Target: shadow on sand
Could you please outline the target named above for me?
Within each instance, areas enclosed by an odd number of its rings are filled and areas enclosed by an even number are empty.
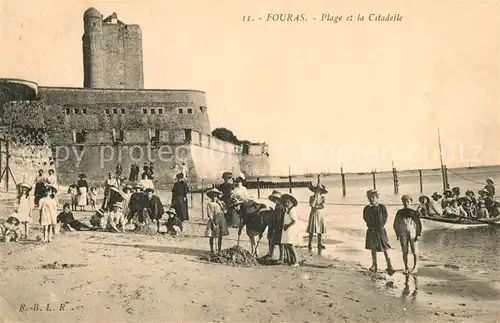
[[[144,251],[164,253],[173,254],[179,254],[187,256],[198,256],[205,255],[209,252],[207,250],[199,249],[195,249],[182,247],[166,246],[153,246],[149,245],[129,244],[110,243],[92,242],[87,242],[85,243],[92,244],[104,245],[109,246],[124,247],[140,249]]]

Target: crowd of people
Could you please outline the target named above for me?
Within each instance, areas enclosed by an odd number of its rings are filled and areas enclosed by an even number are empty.
[[[493,178],[487,178],[485,187],[477,192],[477,198],[474,191],[468,189],[463,196],[459,187],[444,190],[443,195],[435,192],[430,196],[424,195],[419,197],[420,204],[418,208],[419,215],[435,217],[437,216],[450,217],[458,217],[482,219],[495,218],[500,217],[500,200],[495,199],[495,188]]]
[[[35,208],[38,208],[43,242],[49,242],[59,229],[73,231],[102,229],[111,232],[124,232],[127,225],[132,225],[132,229],[155,222],[160,233],[160,219],[166,219],[167,234],[177,236],[183,232],[183,222],[189,220],[187,196],[190,189],[186,181],[185,168],[181,167],[176,175],[169,208],[165,210],[164,205],[156,194],[151,178],[152,166],[145,165],[141,181],[133,185],[122,183],[111,171],[104,183],[104,197],[100,208],[96,211],[96,196],[94,187],[89,187],[85,174],[80,174],[78,181],[70,185],[71,203],[65,203],[62,211],[57,215],[57,180],[50,169],[48,177],[40,170],[35,180],[35,192],[31,195],[32,185],[28,183],[19,183],[18,207],[0,227],[3,238],[10,236],[15,240],[27,239]],[[423,195],[419,197],[419,205],[413,208],[413,198],[408,195],[401,196],[402,208],[397,211],[393,225],[394,232],[401,245],[405,272],[417,272],[418,249],[417,244],[422,234],[421,216],[459,217],[480,219],[500,216],[500,202],[495,199],[494,179],[488,178],[484,189],[479,190],[477,199],[473,191],[467,190],[463,196],[458,186],[444,192],[442,196],[436,192],[430,197]],[[245,186],[245,176],[241,174],[233,179],[232,172],[225,172],[221,175],[224,183],[205,192],[209,200],[206,206],[207,221],[205,235],[209,240],[210,251],[214,254],[221,252],[223,237],[229,235],[229,227],[242,228],[244,214],[250,211],[253,200]],[[295,267],[300,265],[295,245],[300,244],[300,230],[298,230],[296,208],[298,201],[294,196],[274,190],[267,199],[275,205],[267,209],[272,213],[266,219],[268,250],[266,257],[273,258],[277,246],[279,250],[278,263],[285,263]],[[388,217],[387,209],[379,200],[379,193],[375,190],[369,190],[366,195],[370,203],[363,210],[363,219],[367,227],[364,247],[372,253],[372,271],[377,271],[377,253],[383,252],[387,265],[387,272],[392,274],[394,270],[388,252],[391,248],[385,227]],[[313,236],[317,235],[317,252],[320,256],[325,247],[322,242],[322,237],[327,231],[324,211],[328,189],[319,183],[308,188],[313,192],[309,200],[310,213],[306,231],[309,235],[307,251],[312,252]],[[83,212],[89,204],[95,212],[90,221],[90,226],[75,219],[72,213],[78,205]],[[408,257],[410,250],[413,255],[413,268],[409,270]]]

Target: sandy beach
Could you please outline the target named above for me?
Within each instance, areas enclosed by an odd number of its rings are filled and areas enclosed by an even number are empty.
[[[421,265],[417,286],[413,277],[409,277],[408,288],[405,292],[405,276],[398,272],[392,277],[381,272],[370,276],[365,269],[370,264],[347,260],[341,241],[327,247],[330,254],[325,256],[309,255],[301,248],[302,267],[296,268],[281,266],[236,267],[202,261],[197,258],[208,253],[208,241],[203,236],[205,225],[196,206],[191,210],[192,220],[186,224],[183,236],[175,238],[163,235],[143,235],[130,232],[115,234],[100,232],[72,232],[56,235],[52,243],[44,245],[34,240],[39,233],[34,224],[30,236],[30,241],[3,243],[0,247],[2,251],[1,268],[2,316],[5,322],[163,322],[167,321],[206,322],[258,322],[397,322],[496,322],[500,320],[499,291],[480,281],[463,279],[456,268],[428,262]],[[223,243],[223,249],[236,245],[237,237],[236,229],[231,229],[231,234]],[[74,212],[77,219],[88,221],[92,212]],[[262,240],[259,249],[261,254],[266,251],[268,241]],[[248,239],[243,233],[241,245],[249,250]],[[3,218],[9,208],[6,204],[2,211]],[[402,260],[394,259],[397,269]]]

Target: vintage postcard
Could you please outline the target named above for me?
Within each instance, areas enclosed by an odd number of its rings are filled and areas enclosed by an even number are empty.
[[[286,1],[214,1],[192,0],[106,1],[4,0],[0,6],[0,291],[0,316],[3,322],[500,322],[500,196],[500,9],[498,1]]]

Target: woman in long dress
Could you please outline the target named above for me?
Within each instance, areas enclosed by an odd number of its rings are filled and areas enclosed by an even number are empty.
[[[78,206],[80,206],[80,211],[85,211],[85,206],[89,205],[88,204],[88,188],[89,190],[88,182],[85,180],[86,176],[85,174],[80,174],[80,179],[77,183],[78,193],[79,193],[78,198]]]
[[[182,173],[178,173],[176,177],[178,181],[174,185],[172,189],[172,195],[171,206],[175,209],[178,216],[181,221],[185,221],[190,219],[189,218],[187,200],[187,195],[189,191],[189,188],[187,184],[184,180],[184,177]]]
[[[22,183],[18,185],[19,193],[18,199],[17,218],[23,226],[24,230],[20,238],[26,240],[29,232],[29,225],[32,221],[32,214],[34,206],[34,198],[30,194],[32,186],[26,183]]]
[[[283,224],[283,231],[281,241],[283,243],[285,252],[288,256],[286,262],[290,265],[294,267],[299,267],[298,255],[294,246],[299,243],[299,234],[297,228],[297,217],[295,212],[295,208],[298,204],[297,200],[292,195],[288,194],[283,194],[281,198],[285,207],[286,211],[284,215]]]
[[[365,249],[370,250],[372,257],[372,266],[370,267],[370,271],[377,271],[377,252],[383,252],[387,263],[387,271],[391,276],[394,272],[390,258],[387,251],[391,248],[385,227],[388,217],[388,213],[386,207],[378,201],[379,193],[375,190],[368,190],[367,195],[370,204],[364,207],[363,214],[363,218],[367,226],[367,229],[365,241]]]
[[[325,186],[318,183],[319,184],[308,188],[315,193],[310,197],[309,202],[311,209],[309,217],[308,225],[306,231],[309,235],[309,239],[308,248],[309,252],[312,252],[312,242],[314,234],[317,234],[318,243],[317,246],[318,250],[318,254],[321,255],[322,249],[325,248],[321,241],[322,235],[326,233],[326,226],[324,220],[324,216],[325,198],[323,194],[327,193]]]
[[[40,206],[39,205],[39,200],[44,197],[45,192],[46,188],[46,183],[47,181],[43,169],[38,169],[38,174],[35,180],[35,189],[34,196],[35,194],[34,202],[36,207]]]

